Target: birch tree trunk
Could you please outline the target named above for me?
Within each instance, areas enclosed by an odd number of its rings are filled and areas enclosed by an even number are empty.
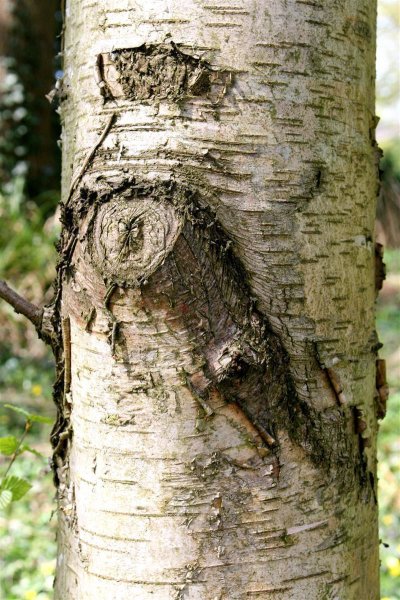
[[[375,365],[378,346],[374,326],[374,219],[377,184],[374,102],[375,1],[367,0],[308,1],[178,0],[67,0],[64,45],[64,79],[61,100],[64,198],[56,299],[48,312],[58,335],[54,344],[59,372],[54,394],[60,412],[53,439],[59,507],[59,543],[55,598],[59,600],[167,600],[306,599],[375,600],[379,599],[375,445],[380,405],[376,390]]]

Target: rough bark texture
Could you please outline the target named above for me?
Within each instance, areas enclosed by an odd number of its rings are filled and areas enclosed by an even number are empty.
[[[100,2],[67,1],[64,56],[65,70],[62,98],[64,181],[63,223],[56,297],[52,307],[58,375],[54,393],[60,415],[53,433],[60,522],[56,598],[139,600],[334,599],[375,600],[379,597],[375,449],[378,415],[375,368],[377,344],[374,328],[374,259],[373,232],[377,176],[373,105],[375,5],[371,0],[339,0],[330,3],[282,0],[243,2],[111,0]]]

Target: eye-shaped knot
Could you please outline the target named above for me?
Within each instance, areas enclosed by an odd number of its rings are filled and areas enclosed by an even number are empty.
[[[137,285],[142,282],[161,265],[166,256],[172,248],[181,229],[181,219],[171,204],[151,198],[141,197],[134,197],[130,199],[115,197],[98,209],[89,237],[89,250],[93,263],[103,276],[117,283],[125,285]]]

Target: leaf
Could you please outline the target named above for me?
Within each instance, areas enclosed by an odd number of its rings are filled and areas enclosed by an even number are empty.
[[[19,414],[21,414],[25,417],[28,418],[30,415],[30,413],[23,409],[19,407],[8,404],[4,404],[4,408],[7,408]]]
[[[13,436],[8,436],[0,438],[0,453],[6,456],[10,456],[10,455],[14,454],[18,447],[19,441]]]
[[[6,508],[11,502],[13,497],[11,492],[8,490],[0,490],[0,508],[1,510]]]
[[[53,419],[49,417],[44,416],[31,413],[20,407],[15,406],[8,404],[4,404],[4,407],[24,416],[28,421],[32,422],[36,422],[49,424],[53,424]]]
[[[44,454],[37,450],[26,444],[23,444],[21,447],[19,452],[17,453],[20,454],[21,454],[26,451],[27,452],[29,452],[41,458],[46,458]]]
[[[40,415],[32,414],[30,414],[29,419],[30,421],[35,422],[46,424],[53,424],[54,420],[54,419]]]
[[[30,483],[23,479],[16,476],[6,476],[2,481],[0,487],[0,492],[7,491],[11,492],[12,496],[12,502],[21,499],[29,490],[32,487]]]
[[[12,456],[17,450],[17,457],[25,452],[29,452],[39,457],[44,458],[45,456],[40,452],[27,444],[22,444],[18,449],[19,440],[13,436],[9,436],[0,438],[0,454],[7,456]]]

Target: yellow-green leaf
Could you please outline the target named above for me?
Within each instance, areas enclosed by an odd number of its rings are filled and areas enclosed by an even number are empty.
[[[4,407],[24,416],[26,420],[32,422],[36,422],[48,424],[52,424],[54,419],[47,417],[31,413],[20,407],[15,406],[8,404],[4,404]]]
[[[2,510],[6,508],[7,505],[11,503],[13,496],[12,497],[12,492],[8,490],[0,490],[0,509]]]
[[[1,437],[0,440],[0,453],[7,456],[14,454],[18,447],[18,439],[13,436],[7,436],[5,437]]]
[[[12,496],[12,502],[21,499],[29,490],[32,486],[29,482],[23,479],[16,476],[6,476],[2,481],[0,487],[0,491],[7,491],[11,492]]]

